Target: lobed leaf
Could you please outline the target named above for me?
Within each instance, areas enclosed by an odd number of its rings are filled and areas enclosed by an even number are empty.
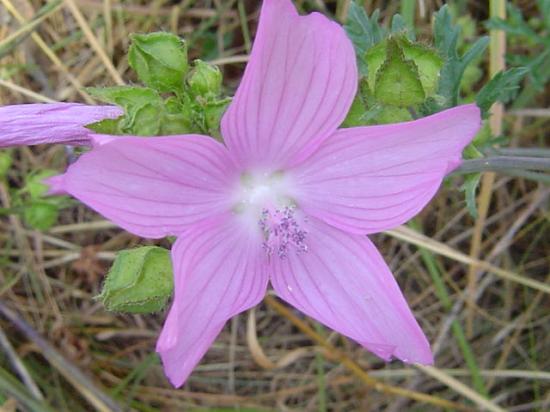
[[[493,104],[498,101],[504,103],[508,102],[515,97],[520,86],[520,82],[529,71],[527,68],[519,67],[500,72],[491,79],[479,92],[476,98],[476,102],[482,111],[483,117],[487,117],[490,109]]]

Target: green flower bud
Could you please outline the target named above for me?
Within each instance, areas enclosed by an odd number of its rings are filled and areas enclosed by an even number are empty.
[[[173,274],[169,250],[154,246],[146,246],[134,249],[124,250],[118,253],[114,263],[108,274],[101,293],[97,298],[103,303],[106,309],[110,311],[132,313],[150,313],[162,310],[173,291]]]
[[[168,33],[159,32],[148,34],[135,34],[131,36],[132,43],[130,47],[128,57],[130,66],[137,72],[139,78],[144,84],[161,92],[169,92],[173,91],[178,92],[183,90],[183,80],[188,70],[187,51],[187,47],[184,41],[178,37]]]
[[[26,180],[25,185],[23,189],[24,192],[28,193],[31,199],[39,199],[46,195],[46,194],[49,189],[47,185],[43,183],[43,180],[58,173],[52,170],[46,169],[26,176]]]
[[[188,80],[189,87],[194,95],[206,96],[211,95],[216,96],[220,94],[222,82],[222,74],[220,70],[217,66],[206,63],[200,60],[194,60],[194,68]]]
[[[2,179],[6,177],[7,173],[11,166],[12,162],[12,157],[10,152],[2,151],[0,153],[0,179]]]
[[[59,211],[57,206],[52,203],[44,201],[39,201],[25,207],[23,214],[23,218],[26,225],[34,229],[43,231],[47,230],[57,222]]]

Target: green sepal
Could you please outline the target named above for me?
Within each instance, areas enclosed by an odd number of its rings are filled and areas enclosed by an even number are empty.
[[[116,312],[137,313],[150,313],[157,312],[165,308],[167,302],[173,291],[173,274],[170,254],[168,250],[155,246],[145,246],[139,248],[120,251],[117,255],[104,283],[102,293],[95,298],[101,301],[107,310]]]
[[[143,136],[151,136],[158,135],[164,109],[162,99],[159,93],[154,89],[142,87],[119,86],[104,88],[88,88],[87,91],[93,96],[104,102],[115,104],[123,108],[125,113],[117,119],[109,119],[88,125],[89,128],[99,133],[116,134],[129,134]]]
[[[220,123],[222,117],[232,100],[231,98],[228,98],[220,100],[212,101],[207,102],[203,107],[204,113],[204,117],[205,125],[208,131],[209,135],[216,138],[220,140],[221,138]]]
[[[146,85],[160,92],[172,92],[179,93],[183,91],[183,86],[184,78],[188,70],[187,47],[184,41],[173,34],[162,32],[146,34],[133,34],[131,37],[132,43],[129,50],[128,59],[130,65],[136,72],[140,80]]]
[[[426,96],[431,96],[435,94],[439,81],[439,75],[443,64],[443,60],[439,55],[436,50],[423,44],[410,41],[404,37],[400,37],[398,40],[406,59],[413,61],[417,67],[420,80],[422,84]]]
[[[377,115],[376,120],[376,124],[388,124],[404,122],[413,120],[411,113],[405,108],[400,107],[388,106],[382,106],[380,111]]]
[[[413,61],[406,59],[403,52],[396,39],[390,37],[387,42],[387,53],[385,61],[378,71],[376,75],[374,94],[377,100],[385,105],[400,107],[408,107],[422,103],[426,97],[420,78],[417,67]]]
[[[196,132],[192,123],[193,113],[190,102],[183,103],[178,99],[174,97],[170,97],[164,102],[165,108],[162,119],[160,123],[160,135],[172,135],[187,134]]]

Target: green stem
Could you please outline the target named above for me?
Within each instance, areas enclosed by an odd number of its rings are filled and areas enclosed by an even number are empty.
[[[456,174],[466,174],[486,171],[505,172],[511,170],[540,171],[546,172],[550,171],[550,159],[538,157],[503,156],[493,156],[484,158],[465,160],[459,168],[453,172]]]
[[[487,154],[501,155],[506,156],[536,157],[545,158],[550,158],[550,149],[538,148],[497,148],[493,149],[487,150]]]
[[[414,26],[415,21],[416,5],[417,0],[401,0],[401,6],[400,8],[401,14],[406,24],[409,29],[414,30],[415,24]]]

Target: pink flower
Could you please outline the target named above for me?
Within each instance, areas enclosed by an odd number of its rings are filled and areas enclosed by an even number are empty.
[[[0,148],[12,146],[31,145],[50,143],[62,143],[70,145],[90,145],[89,138],[90,130],[83,126],[108,118],[117,118],[124,112],[119,108],[115,106],[92,106],[70,103],[55,103],[53,104],[26,104],[0,107]]]
[[[480,113],[474,104],[458,107],[417,121],[384,126],[337,129],[345,117],[357,90],[357,72],[354,50],[341,27],[317,13],[300,17],[289,0],[265,0],[252,55],[239,88],[221,123],[225,145],[205,136],[191,135],[152,138],[89,136],[100,143],[69,167],[66,173],[51,180],[52,190],[69,193],[130,232],[150,239],[179,235],[172,252],[175,275],[175,297],[157,345],[167,376],[176,387],[182,385],[229,319],[263,300],[269,280],[279,297],[320,322],[350,338],[385,360],[395,357],[407,362],[433,363],[430,347],[381,255],[365,235],[389,229],[408,221],[433,197],[446,174],[460,163],[462,149],[470,142],[480,125]]]

